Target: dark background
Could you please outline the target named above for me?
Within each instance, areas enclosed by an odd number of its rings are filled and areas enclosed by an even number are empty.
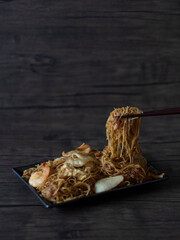
[[[168,174],[170,180],[155,185],[124,192],[92,201],[85,201],[75,205],[71,204],[57,209],[45,209],[35,197],[19,179],[12,173],[11,168],[51,159],[60,156],[63,150],[68,151],[85,142],[93,147],[102,149],[106,145],[105,134],[105,122],[110,112],[114,107],[131,106],[136,106],[144,111],[180,106],[180,2],[166,0],[158,1],[132,0],[122,1],[114,0],[110,1],[100,0],[62,0],[4,1],[0,0],[0,215],[0,239],[88,239],[148,239],[180,239],[180,179],[179,175],[180,167],[180,119],[178,115],[145,118],[142,122],[140,144],[144,154],[152,164]]]

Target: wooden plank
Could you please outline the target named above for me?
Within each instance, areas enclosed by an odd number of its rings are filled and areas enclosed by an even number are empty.
[[[5,110],[1,111],[0,120],[4,127],[0,129],[1,138],[0,141],[1,146],[0,155],[25,155],[58,156],[63,150],[67,151],[76,147],[85,142],[95,148],[103,149],[107,143],[105,133],[105,123],[109,114],[109,112],[113,110],[112,108],[100,108],[96,109],[92,108],[85,109],[77,108],[71,108],[69,109],[31,109],[16,111],[18,110]],[[142,119],[142,126],[140,134],[140,142],[144,155],[149,155],[156,160],[158,158],[167,160],[175,155],[180,155],[179,149],[180,133],[179,116],[171,115],[173,116],[151,117]],[[148,146],[151,145],[153,149]]]
[[[47,108],[55,108],[59,109],[64,108],[106,108],[110,110],[114,107],[120,107],[129,105],[132,106],[137,106],[145,111],[149,110],[167,108],[173,107],[177,107],[179,103],[179,89],[180,83],[168,83],[164,88],[161,83],[155,83],[150,86],[140,86],[134,87],[133,84],[126,86],[122,86],[116,87],[112,85],[108,85],[108,88],[104,88],[103,85],[99,85],[98,90],[96,86],[83,87],[83,85],[79,88],[80,85],[75,87],[73,85],[69,90],[62,88],[59,92],[55,89],[57,85],[60,90],[61,86],[61,83],[56,85],[56,80],[51,86],[50,92],[46,88],[44,92],[43,92],[40,86],[34,91],[30,92],[26,94],[26,88],[28,89],[30,87],[28,83],[23,94],[19,87],[14,87],[13,93],[7,92],[2,93],[0,110],[17,109],[29,109],[36,108],[34,109]],[[47,87],[50,83],[50,81],[47,81]],[[67,92],[66,94],[63,94],[63,90]],[[14,85],[15,83],[12,84],[12,90]],[[39,85],[43,84],[41,81]],[[15,91],[16,88],[20,90]],[[155,101],[151,101],[152,98]],[[10,82],[7,84],[11,84]],[[89,81],[90,84],[90,78]]]
[[[145,238],[149,240],[154,236],[159,239],[178,239],[180,235],[177,223],[180,219],[180,208],[178,202],[169,203],[165,202],[163,204],[160,202],[153,203],[150,201],[145,203],[139,202],[120,201],[115,199],[111,205],[106,201],[98,206],[90,203],[87,205],[82,204],[81,207],[77,205],[58,209],[48,210],[40,206],[27,207],[1,208],[1,212],[3,215],[3,220],[1,217],[1,237],[5,238],[14,239],[20,238],[21,239],[47,239],[51,238],[56,239],[93,239],[116,239],[120,236],[126,239],[143,239]],[[9,231],[9,221],[11,221],[11,231]]]
[[[25,163],[31,163],[32,161],[36,162],[36,160],[42,161],[45,159],[51,159],[55,157],[61,156],[62,151],[68,151],[73,149],[79,146],[84,142],[91,146],[95,149],[101,149],[105,146],[105,142],[101,139],[95,138],[95,139],[75,138],[71,139],[67,138],[68,139],[64,139],[56,141],[46,141],[24,140],[18,140],[16,141],[12,140],[0,141],[2,149],[0,153],[1,158],[5,156],[7,158],[6,162],[1,163],[1,165],[6,164],[14,163],[13,166]],[[179,142],[175,143],[167,143],[163,144],[163,143],[157,144],[159,143],[154,142],[154,144],[150,144],[147,142],[146,144],[142,144],[143,155],[151,162],[162,161],[168,161],[175,160],[179,159],[180,155],[179,150]],[[17,162],[17,158],[13,163],[12,158],[16,157],[21,159]],[[24,159],[27,157],[31,157],[31,159],[26,160]],[[35,160],[30,160],[34,158]]]
[[[59,2],[59,1],[54,2],[54,4],[50,3],[49,1],[39,2],[32,0],[31,4],[24,5],[23,0],[19,0],[17,3],[10,1],[2,1],[2,6],[3,10],[7,12],[7,14],[14,13],[28,14],[32,14],[32,12],[37,13],[42,16],[47,15],[54,16],[58,15],[60,17],[58,14],[59,13],[66,15],[68,13],[74,16],[78,16],[79,13],[84,14],[90,13],[96,15],[97,14],[104,13],[106,16],[110,13],[127,12],[125,11],[132,12],[153,12],[157,14],[166,14],[170,13],[174,14],[179,13],[179,2],[180,1],[176,0],[171,3],[167,1],[160,1],[153,2],[151,3],[140,0],[136,0],[135,2],[128,0],[124,2],[120,2],[117,0],[113,0],[112,2],[100,0],[97,2],[93,0],[90,2],[87,0],[82,1],[78,0],[75,2],[72,0],[67,1],[69,2],[63,1]]]
[[[0,17],[1,26],[0,31],[1,37],[1,44],[0,69],[1,73],[0,90],[1,95],[0,109],[44,108],[94,107],[102,107],[109,108],[114,106],[135,105],[143,108],[144,110],[178,106],[180,83],[178,78],[179,72],[179,56],[178,52],[179,44],[179,18],[176,1],[172,6],[164,4],[159,12],[159,4],[148,4],[148,11],[143,7],[142,0],[135,4],[123,3],[115,2],[108,10],[105,3],[87,4],[71,1],[71,4],[62,2],[52,6],[47,3],[39,9],[40,4],[34,1],[34,5],[30,7],[23,4],[20,0],[18,3],[10,2],[2,5],[2,13]]]

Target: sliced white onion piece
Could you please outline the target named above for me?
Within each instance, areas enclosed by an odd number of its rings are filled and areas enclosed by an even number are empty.
[[[107,191],[111,189],[112,189],[118,185],[123,181],[124,177],[122,175],[118,175],[118,176],[109,177],[98,180],[95,184],[95,192],[97,193]]]

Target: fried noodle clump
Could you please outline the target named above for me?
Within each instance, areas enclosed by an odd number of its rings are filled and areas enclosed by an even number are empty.
[[[39,194],[50,201],[58,203],[89,195],[95,193],[95,185],[97,181],[103,178],[111,177],[121,175],[123,176],[123,181],[118,186],[118,187],[140,183],[153,179],[159,178],[163,178],[164,174],[159,174],[153,171],[148,167],[146,159],[142,155],[142,153],[138,143],[140,124],[141,124],[141,118],[137,117],[131,118],[122,118],[122,116],[129,114],[138,114],[143,112],[135,107],[128,107],[118,108],[111,112],[106,124],[106,132],[108,144],[102,151],[94,150],[88,145],[83,143],[80,147],[67,153],[63,152],[61,157],[57,158],[53,161],[48,161],[36,166],[36,168],[31,168],[24,171],[23,176],[29,183],[30,185],[34,187]]]

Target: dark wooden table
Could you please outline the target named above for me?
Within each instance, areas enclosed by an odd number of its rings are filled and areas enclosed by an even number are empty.
[[[136,106],[145,111],[180,106],[180,6],[179,1],[142,1],[108,1],[66,0],[20,1],[0,0],[0,7],[0,147],[0,239],[18,240],[45,239],[126,239],[148,240],[155,239],[180,239],[180,116],[151,117],[143,119],[141,129],[140,144],[144,154],[152,164],[168,174],[170,180],[158,184],[128,191],[91,201],[84,201],[77,205],[70,204],[60,208],[46,209],[41,204],[25,185],[12,173],[11,168],[51,159],[60,156],[63,150],[67,151],[77,147],[83,142],[89,144],[94,148],[102,149],[106,144],[105,135],[105,123],[110,111],[115,107],[128,106]]]

